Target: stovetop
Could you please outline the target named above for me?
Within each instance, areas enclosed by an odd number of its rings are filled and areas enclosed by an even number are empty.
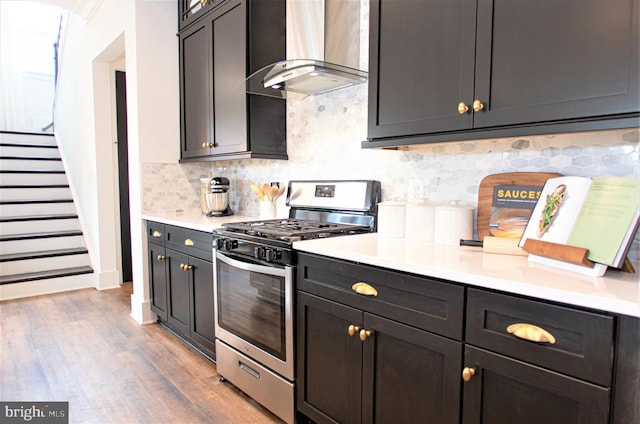
[[[222,228],[216,231],[218,234],[247,240],[259,240],[263,243],[284,244],[282,245],[290,244],[296,241],[307,240],[341,235],[356,234],[372,231],[369,227],[355,224],[339,223],[294,219],[274,219],[268,220],[239,222],[227,223],[223,224]]]
[[[369,232],[370,228],[360,225],[328,222],[296,219],[274,219],[270,220],[225,223],[223,226],[226,230],[242,234],[267,238],[273,238],[288,241],[294,241],[325,237],[333,235],[342,235],[346,233],[352,233]]]

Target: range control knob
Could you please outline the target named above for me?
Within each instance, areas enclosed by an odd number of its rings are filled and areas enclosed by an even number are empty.
[[[220,238],[216,240],[216,247],[219,251],[220,250],[224,247],[224,239]]]
[[[275,250],[266,248],[268,249],[265,249],[265,256],[264,258],[266,262],[272,262],[276,257],[276,252]]]
[[[261,246],[254,248],[254,257],[257,259],[261,259],[265,257],[265,248]]]
[[[238,243],[236,240],[232,240],[228,239],[224,241],[224,246],[227,251],[229,251],[233,249],[238,247]]]

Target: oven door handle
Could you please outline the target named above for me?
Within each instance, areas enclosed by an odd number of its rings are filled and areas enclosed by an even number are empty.
[[[287,274],[286,269],[277,267],[272,267],[253,264],[231,258],[219,252],[216,252],[216,259],[236,268],[252,272],[256,272],[275,276],[286,277]]]

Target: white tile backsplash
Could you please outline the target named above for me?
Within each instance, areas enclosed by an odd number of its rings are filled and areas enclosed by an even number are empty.
[[[640,129],[631,129],[453,142],[414,146],[405,151],[361,149],[361,141],[366,138],[367,114],[367,85],[363,85],[300,100],[288,100],[288,161],[264,160],[257,159],[181,164],[143,164],[143,212],[185,210],[199,211],[199,181],[201,177],[226,176],[231,180],[230,204],[234,211],[251,216],[258,216],[258,200],[249,187],[251,183],[277,181],[285,183],[292,179],[375,179],[381,181],[384,200],[407,199],[410,179],[423,180],[427,200],[439,203],[454,201],[476,208],[478,185],[483,177],[490,174],[519,171],[542,171],[591,177],[608,175],[640,178]]]

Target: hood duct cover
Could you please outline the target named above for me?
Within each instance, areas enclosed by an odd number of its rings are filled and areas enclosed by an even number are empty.
[[[367,81],[367,72],[358,68],[360,64],[360,0],[287,0],[287,57],[292,59],[280,61],[265,67],[251,75],[246,81],[246,89],[248,93],[280,98],[285,98],[290,91],[304,96],[321,94],[362,83]]]

